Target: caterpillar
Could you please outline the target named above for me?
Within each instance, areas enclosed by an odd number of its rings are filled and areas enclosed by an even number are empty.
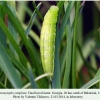
[[[56,26],[58,14],[59,9],[58,7],[53,5],[53,6],[50,7],[50,8],[44,17],[44,19],[41,31],[40,42],[40,47],[41,59],[44,72],[44,73],[48,73],[51,75],[47,76],[51,79],[52,79],[54,71],[54,64],[55,50],[55,44],[56,30]]]

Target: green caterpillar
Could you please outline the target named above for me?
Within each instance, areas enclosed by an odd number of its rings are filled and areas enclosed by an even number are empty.
[[[55,50],[55,44],[56,30],[56,26],[58,14],[59,8],[56,6],[51,6],[47,13],[46,14],[44,18],[43,27],[42,25],[40,40],[40,49],[41,55],[42,65],[45,73],[47,73],[52,74],[49,76],[50,80],[53,76],[54,70],[54,64]]]

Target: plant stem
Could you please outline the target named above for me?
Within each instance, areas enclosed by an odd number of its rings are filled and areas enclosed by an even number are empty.
[[[76,10],[75,17],[74,28],[73,41],[73,50],[72,54],[73,52],[72,59],[72,87],[75,88],[76,88],[76,44],[77,30],[77,24],[79,11],[80,3],[78,0],[76,3]]]

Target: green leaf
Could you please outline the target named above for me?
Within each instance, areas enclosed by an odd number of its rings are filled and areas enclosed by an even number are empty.
[[[18,35],[14,28],[8,19],[8,18],[7,16],[8,25],[9,26],[7,26],[14,39],[16,42],[17,44],[18,42]],[[15,1],[10,1],[8,2],[7,3],[7,4],[9,8],[16,17],[16,8]],[[13,47],[9,41],[8,39],[9,48],[11,49],[12,53],[15,53],[13,54],[17,57],[18,56],[16,52]]]
[[[68,6],[64,15],[60,29],[58,34],[59,34],[58,39],[59,41],[58,42],[58,46],[60,44],[64,30],[65,28],[69,17],[73,6],[75,1],[69,1]]]
[[[28,38],[28,42],[29,41],[31,46],[33,50],[35,59],[37,59],[38,63],[38,70],[40,74],[40,75],[44,73],[43,70],[42,66],[41,65],[40,59],[38,53],[35,48],[30,38]],[[47,83],[47,82],[46,78],[44,78],[41,80],[40,81],[42,85],[42,87],[46,88],[44,87],[46,87],[45,83]]]
[[[38,10],[36,6],[35,1],[33,1],[33,6],[36,11],[36,12],[42,21],[44,20],[41,14]],[[40,4],[41,4],[41,3],[40,2]],[[39,4],[38,3],[38,5],[39,5]]]
[[[23,1],[25,2],[21,1],[17,1],[18,5],[17,4],[17,9],[18,17],[21,22],[24,22],[25,18],[25,14],[27,13],[30,17],[32,13],[33,12],[29,9],[28,5],[28,1]]]
[[[72,87],[75,88],[76,88],[76,48],[77,34],[77,24],[79,12],[80,5],[80,1],[79,1],[77,2],[76,3],[76,9],[74,10],[76,10],[74,22],[74,26],[73,39],[73,46],[72,49],[73,47],[72,56]]]
[[[100,82],[100,73],[100,68],[99,68],[94,78],[87,83],[80,88],[83,89],[87,89],[94,85],[94,84],[98,83],[99,81]],[[99,82],[99,85],[100,87],[100,83]]]
[[[63,77],[64,73],[65,64],[66,60],[66,53],[67,47],[67,43],[64,44],[66,44],[62,52],[61,59],[60,58],[61,62],[60,64],[61,72],[61,77]]]
[[[6,88],[0,81],[0,89],[6,89]]]
[[[6,43],[6,36],[0,27],[0,40],[2,44],[6,47],[7,46]],[[7,16],[4,15],[4,11],[2,10],[2,6],[1,6],[3,2],[4,1],[0,2],[0,17],[1,19],[6,19]],[[4,17],[5,17],[6,18],[4,18]]]
[[[3,82],[5,78],[5,75],[3,71],[1,71],[0,74],[0,82]],[[0,70],[2,70],[1,67]]]
[[[14,27],[16,31],[17,31],[21,38],[27,50],[31,60],[31,65],[35,67],[36,69],[36,71],[38,67],[38,63],[34,56],[34,53],[30,44],[28,40],[26,34],[25,36],[25,32],[23,28],[18,20],[12,13],[6,5],[2,5],[3,9],[7,14],[8,16],[10,21]],[[27,61],[24,61],[24,63],[27,63]],[[37,73],[38,72],[40,71],[37,71]],[[40,73],[38,73],[38,74],[39,74]]]
[[[90,40],[86,41],[82,47],[82,49],[81,49],[84,59],[88,59],[87,58],[93,51],[96,47],[96,44],[94,40]],[[76,65],[77,67],[77,72],[80,72],[81,68],[83,64],[83,62],[82,55],[81,57],[78,53]]]
[[[58,29],[58,22],[57,24],[56,33],[55,46],[55,54],[54,67],[54,76],[52,82],[52,88],[61,88],[61,82],[60,75],[61,77],[60,72],[60,68],[59,55],[59,48],[58,50],[59,46],[58,44],[59,38],[58,40],[59,35],[58,32],[59,34]],[[63,6],[64,2],[59,1],[59,2],[57,6],[59,7],[58,20],[59,20],[61,13],[62,9],[61,9]]]
[[[30,77],[31,87],[36,89],[37,87],[37,85],[34,79],[34,77],[30,64],[29,66],[29,62],[28,64],[29,76]]]
[[[100,76],[98,76],[94,78],[83,86],[82,85],[81,89],[87,89],[94,85],[95,84],[99,81],[99,78]]]
[[[9,56],[9,57],[14,64],[16,69],[22,74],[29,80],[28,72],[27,68],[25,68],[19,60],[15,58],[15,57],[10,50],[7,50],[7,52]]]
[[[89,88],[100,81],[100,75],[99,75],[95,77],[87,83],[80,88],[81,89],[88,89]]]
[[[55,46],[55,62],[54,73],[54,77],[52,83],[52,88],[61,88],[61,81],[60,68],[59,55],[59,45],[62,38],[62,35],[66,26],[66,24],[68,20],[71,10],[73,6],[74,2],[71,2],[70,0],[68,7],[68,9],[66,9],[66,12],[63,19],[59,32],[58,30],[58,26],[57,28],[57,32]],[[63,3],[65,2],[60,3],[62,2],[58,3],[58,6],[62,8],[63,7]],[[59,12],[59,16],[60,18],[61,11]]]
[[[34,53],[34,58],[37,60],[38,64],[37,69],[41,75],[43,72],[41,65],[40,59],[37,51],[36,50],[36,49],[30,38],[28,38],[28,40],[31,46]]]
[[[30,20],[27,28],[25,32],[26,35],[28,35],[32,27],[32,26],[37,14],[36,13],[39,9],[41,5],[41,3],[39,3],[37,7],[36,8],[36,9],[33,13]]]
[[[96,71],[91,64],[87,61],[86,60],[83,55],[82,50],[78,42],[77,44],[77,48],[81,57],[83,61],[85,66],[87,67],[89,71],[91,71],[95,73]]]
[[[39,47],[40,45],[40,39],[38,35],[32,30],[30,30],[29,36],[36,42]],[[25,30],[27,29],[27,26],[24,24],[22,25]]]
[[[66,42],[67,48],[67,50],[65,55],[66,57],[66,64],[64,76],[62,88],[68,88],[69,82],[69,78],[71,66],[71,62],[72,50],[72,33],[70,25],[70,21],[66,26],[67,40],[67,44]]]
[[[15,88],[21,88],[22,86],[22,82],[21,82],[17,73],[16,70],[13,65],[9,59],[9,58],[6,52],[5,51],[5,50],[1,44],[0,42],[0,65],[2,69],[10,81],[14,87]]]
[[[99,75],[99,90],[100,88],[100,68],[99,68],[95,76],[95,77]]]
[[[65,1],[59,1],[57,5],[59,8],[58,21],[59,21],[61,13],[63,9],[63,6]],[[57,26],[57,28],[58,28],[58,27]]]
[[[20,59],[25,67],[28,65],[25,63],[27,63],[27,59],[26,58],[18,46],[11,34],[3,22],[1,18],[0,19],[0,26],[6,35],[12,45],[16,51],[19,56]]]

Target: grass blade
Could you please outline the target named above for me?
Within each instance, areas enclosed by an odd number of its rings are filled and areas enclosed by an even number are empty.
[[[44,73],[43,72],[41,65],[40,59],[38,54],[30,38],[28,38],[28,40],[31,46],[34,53],[34,56],[38,63],[38,64],[37,68],[40,74]]]
[[[94,40],[88,40],[85,44],[84,42],[84,46],[83,44],[81,51],[82,50],[83,55],[84,59],[88,59],[87,58],[93,51],[96,47],[96,44]],[[77,72],[79,72],[83,64],[83,62],[82,58],[78,53],[76,65],[77,67]]]
[[[87,61],[85,59],[83,55],[82,50],[79,44],[77,42],[77,47],[80,55],[83,61],[85,66],[90,70],[88,71],[91,71],[95,73],[96,71],[94,67]]]
[[[59,53],[57,49],[55,51],[55,62],[54,73],[54,77],[52,81],[52,88],[61,88],[60,73],[60,69],[59,58]],[[55,46],[55,48],[56,48],[56,47]]]
[[[8,38],[10,42],[16,51],[19,56],[20,59],[25,67],[28,65],[25,63],[27,63],[27,59],[26,58],[18,46],[11,34],[3,22],[1,18],[0,20],[0,26]]]
[[[32,30],[30,30],[29,36],[36,42],[39,47],[40,45],[40,40],[38,35]],[[24,24],[22,25],[25,30],[27,29],[27,26]]]
[[[0,74],[0,82],[3,82],[5,78],[5,75],[3,71],[1,71]],[[2,70],[1,67],[0,70]]]
[[[6,36],[0,27],[0,40],[2,44],[6,47],[7,46],[6,43]],[[4,15],[6,17],[4,14],[3,9],[2,11],[2,6],[1,6],[3,2],[4,1],[0,1],[0,18],[3,19],[4,19]]]
[[[29,37],[28,40],[32,48],[34,53],[35,59],[37,59],[38,63],[38,68],[40,75],[44,73],[43,70],[43,68],[42,68],[39,56],[40,55],[36,55],[38,54],[31,40],[30,39]],[[47,81],[44,77],[42,80],[40,80],[41,85],[42,83],[42,87],[46,87],[45,83],[47,83]]]
[[[99,90],[100,88],[100,67],[95,76],[95,77],[99,75]]]
[[[55,47],[55,54],[54,67],[54,76],[52,82],[52,88],[61,88],[61,82],[60,75],[61,77],[60,73],[60,69],[59,56],[59,52],[58,47],[59,49],[58,40],[59,42],[58,35],[58,27],[55,29],[57,30],[56,34]],[[63,4],[64,2],[61,3],[60,1],[57,6],[60,8],[64,7],[63,6]],[[61,12],[61,10],[58,15],[59,17]]]
[[[29,64],[28,62],[28,64],[29,76],[30,77],[31,87],[36,89],[37,87],[37,85],[34,79],[34,76],[31,68]]]
[[[100,68],[99,68],[94,78],[87,83],[80,88],[83,89],[87,89],[94,85],[94,84],[98,83],[99,81],[100,82],[100,73]],[[100,87],[100,83],[99,82],[99,85]]]
[[[77,27],[77,24],[79,12],[80,5],[80,1],[76,2],[77,4],[76,8],[75,19],[74,28],[73,41],[73,49],[72,62],[72,87],[75,88],[76,88],[76,42],[77,38],[76,40],[77,34],[77,29],[76,31]]]
[[[72,34],[70,25],[70,21],[66,27],[67,39],[67,44],[66,42],[67,47],[67,51],[65,55],[66,57],[66,64],[64,77],[63,82],[62,88],[68,88],[69,83],[68,79],[69,80],[70,71],[71,67],[71,60],[72,46]]]
[[[2,5],[2,7],[5,12],[5,14],[6,12],[8,16],[10,21],[14,27],[15,29],[19,34],[27,50],[31,60],[31,65],[35,67],[36,70],[38,70],[37,72],[39,72],[38,68],[38,63],[34,56],[34,53],[30,44],[28,40],[26,34],[25,36],[25,32],[23,28],[18,20],[12,13],[7,6],[8,5]],[[25,61],[25,63],[26,63],[26,62]],[[39,73],[38,74],[39,76]]]
[[[26,35],[28,35],[32,27],[34,21],[36,17],[36,13],[39,9],[41,5],[41,3],[39,3],[37,7],[36,8],[36,9],[33,13],[31,17],[30,21],[27,28],[25,32]]]
[[[44,19],[41,14],[38,10],[36,6],[35,1],[33,1],[33,6],[36,11],[36,12],[42,21],[44,20]],[[41,3],[40,2],[40,4],[41,4]]]
[[[61,26],[58,34],[59,34],[58,41],[59,39],[58,44],[60,44],[64,30],[66,26],[68,19],[70,15],[70,13],[75,1],[69,1],[68,6],[65,13]]]
[[[17,7],[18,19],[22,22],[24,22],[25,18],[25,13],[28,13],[29,16],[31,16],[32,12],[28,7],[28,1],[23,1],[25,2],[21,1],[17,1],[18,4]]]
[[[22,82],[21,82],[17,73],[16,70],[13,65],[9,59],[9,58],[2,45],[1,44],[0,42],[0,65],[2,69],[6,75],[7,76],[14,87],[15,88],[21,88],[22,86]]]
[[[60,69],[61,67],[61,77],[63,77],[65,65],[66,60],[66,56],[65,56],[67,48],[67,45],[65,45],[65,46],[62,53],[61,60]],[[67,44],[66,42],[65,44]]]
[[[0,89],[6,89],[6,88],[0,81]]]
[[[18,35],[14,28],[8,19],[8,18],[7,16],[8,25],[9,26],[7,26],[14,39],[16,42],[17,44],[18,42]],[[8,2],[7,3],[7,4],[9,8],[16,17],[16,10],[15,1],[10,1]],[[15,55],[17,58],[17,53],[16,52],[9,41],[8,40],[9,46],[9,47],[11,50]]]
[[[7,50],[7,54],[8,52],[9,57],[15,66],[16,69],[22,74],[29,80],[29,78],[27,68],[24,67],[20,61],[17,61],[19,60],[15,58],[15,56],[10,52],[12,51]]]
[[[61,11],[62,13],[64,2],[66,1],[59,1],[57,5],[59,8],[58,21],[60,19]],[[58,29],[58,26],[57,27]]]
[[[89,88],[100,81],[100,75],[95,77],[94,78],[84,85],[79,89],[88,89]]]

